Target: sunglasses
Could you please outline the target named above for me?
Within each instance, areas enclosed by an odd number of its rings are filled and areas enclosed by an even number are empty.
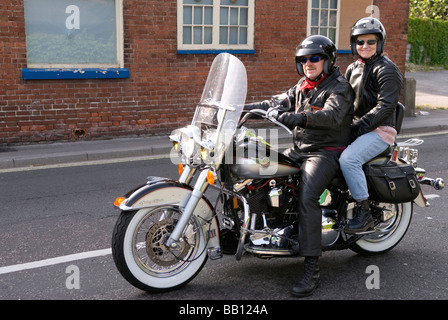
[[[306,64],[308,60],[312,63],[316,63],[320,61],[325,58],[319,56],[312,56],[308,58],[306,57],[301,58],[300,61],[301,64]]]
[[[362,46],[367,42],[368,45],[373,45],[377,43],[377,40],[375,39],[370,39],[366,41],[364,40],[356,40],[356,44],[360,46]]]

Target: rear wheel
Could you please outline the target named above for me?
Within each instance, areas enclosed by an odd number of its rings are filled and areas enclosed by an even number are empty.
[[[182,213],[176,206],[164,206],[130,212],[122,212],[115,226],[112,239],[112,252],[115,263],[119,271],[126,280],[136,287],[146,291],[153,292],[169,291],[185,285],[197,275],[203,267],[207,259],[206,243],[202,229],[194,214],[190,219],[176,248],[167,248],[165,243],[176,225]]]
[[[375,226],[375,232],[367,235],[350,246],[350,249],[360,254],[373,255],[385,253],[395,247],[402,239],[406,233],[411,222],[413,210],[413,205],[412,201],[407,203],[394,204],[386,203],[380,203],[378,207],[382,208],[382,218],[380,223]]]

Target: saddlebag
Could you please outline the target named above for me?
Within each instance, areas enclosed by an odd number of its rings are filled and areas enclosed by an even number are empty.
[[[369,194],[369,199],[380,202],[393,203],[401,203],[413,201],[418,196],[420,191],[420,187],[416,176],[414,167],[410,164],[398,164],[394,162],[390,162],[386,164],[365,164],[363,167],[367,179]]]

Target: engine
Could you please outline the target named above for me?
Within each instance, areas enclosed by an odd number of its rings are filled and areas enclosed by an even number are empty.
[[[252,230],[277,229],[280,236],[271,236],[267,238],[262,233],[258,236],[251,236],[251,240],[253,244],[268,246],[270,248],[284,248],[288,247],[288,241],[298,230],[296,210],[296,200],[298,181],[274,179],[266,179],[264,180],[252,181],[246,185],[246,196],[252,215]],[[338,240],[340,232],[336,226],[336,210],[322,207],[322,246],[325,248],[330,246]]]
[[[267,226],[271,228],[275,228],[280,224],[296,219],[296,213],[294,209],[295,198],[294,193],[298,182],[275,179],[265,179],[261,180],[253,181],[245,187],[247,192],[246,197],[251,213],[257,213],[257,222],[255,228],[260,229]]]

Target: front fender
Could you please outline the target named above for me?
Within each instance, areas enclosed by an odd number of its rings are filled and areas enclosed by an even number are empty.
[[[125,200],[119,205],[119,209],[123,211],[133,211],[141,209],[164,206],[176,206],[182,209],[187,203],[191,195],[193,188],[186,184],[167,179],[149,183],[138,188],[128,193]],[[213,214],[214,210],[208,199],[202,196],[195,209],[194,213],[202,227],[205,236],[208,241],[208,247],[220,248],[219,239],[219,227],[217,219]]]
[[[123,211],[132,211],[140,209],[154,207],[164,205],[176,205],[182,207],[185,205],[189,198],[192,188],[191,186],[167,179],[146,184],[126,194],[126,199],[118,207]]]

